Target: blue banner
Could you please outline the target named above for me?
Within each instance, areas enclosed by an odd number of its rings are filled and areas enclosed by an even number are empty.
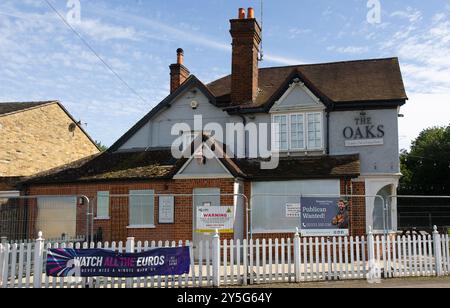
[[[46,272],[48,276],[53,277],[125,277],[129,278],[136,277],[167,276],[188,274],[190,271],[190,247],[181,247],[179,248],[159,248],[140,253],[124,253],[124,254],[102,249],[87,249],[83,250],[67,249],[50,249],[47,253],[47,259]]]
[[[310,235],[313,236],[336,236],[340,235],[344,236],[349,234],[349,205],[347,201],[339,198],[317,198],[303,197],[301,200],[301,226],[302,234],[306,236]]]

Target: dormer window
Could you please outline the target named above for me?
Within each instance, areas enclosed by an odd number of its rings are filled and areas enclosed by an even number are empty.
[[[323,112],[303,112],[301,113],[277,114],[272,115],[272,122],[278,124],[279,124],[279,132],[274,136],[275,140],[274,140],[279,146],[280,151],[284,152],[313,151],[322,151],[324,146],[323,125]]]

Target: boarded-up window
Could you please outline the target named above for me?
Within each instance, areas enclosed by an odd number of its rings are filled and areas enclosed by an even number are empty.
[[[77,201],[76,197],[43,197],[38,199],[38,210],[36,224],[37,232],[42,231],[45,238],[48,239],[75,238],[76,236],[76,228],[77,218],[76,207]]]
[[[109,218],[109,211],[110,197],[110,193],[106,191],[102,191],[104,192],[98,192],[97,195],[97,218]]]
[[[300,218],[290,217],[287,208],[296,204],[300,204],[301,196],[335,196],[339,197],[340,193],[340,180],[305,180],[303,181],[267,182],[258,182],[252,183],[252,196],[251,200],[252,226],[253,232],[258,233],[294,233],[297,228],[301,229],[300,222]]]
[[[129,207],[130,227],[151,227],[155,225],[155,221],[154,216],[155,216],[154,203],[154,190],[134,190],[130,192],[129,203]]]

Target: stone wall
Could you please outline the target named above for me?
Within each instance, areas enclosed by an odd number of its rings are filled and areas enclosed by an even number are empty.
[[[99,152],[96,147],[79,127],[75,125],[75,131],[69,132],[69,125],[74,122],[57,103],[40,107],[0,117],[0,177],[11,177],[28,176],[60,166],[80,159]]]

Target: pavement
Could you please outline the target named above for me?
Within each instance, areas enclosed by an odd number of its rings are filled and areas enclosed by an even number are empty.
[[[371,284],[364,280],[352,281],[341,281],[319,282],[310,282],[295,284],[276,284],[249,286],[246,288],[259,288],[263,289],[272,288],[296,288],[300,289],[317,288],[450,288],[450,277],[439,278],[433,277],[429,277],[427,278],[416,278],[394,279],[383,280],[378,284]]]

